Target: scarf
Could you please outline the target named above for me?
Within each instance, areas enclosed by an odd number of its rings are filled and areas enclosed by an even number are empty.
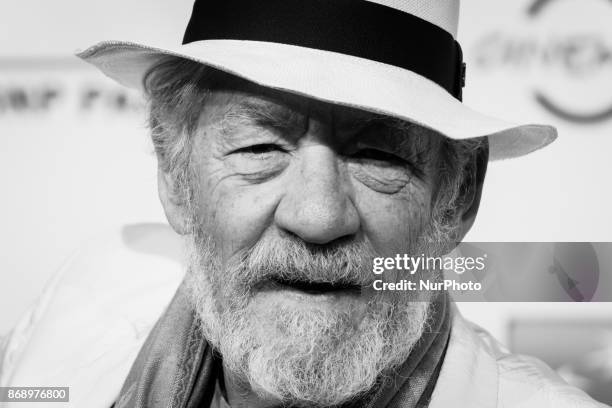
[[[167,309],[154,326],[139,353],[126,379],[113,408],[193,408],[210,407],[217,388],[217,380],[222,371],[221,362],[203,336],[199,326],[199,319],[190,304],[183,281]],[[406,362],[397,369],[391,378],[380,385],[367,401],[356,404],[348,404],[347,407],[380,408],[423,408],[427,407],[439,373],[450,334],[451,316],[448,298],[445,294],[433,304],[431,322],[415,346]]]

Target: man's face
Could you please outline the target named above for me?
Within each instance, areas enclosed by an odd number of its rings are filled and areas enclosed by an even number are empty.
[[[225,368],[236,372],[257,392],[290,401],[336,404],[371,388],[382,371],[402,362],[422,332],[427,316],[427,302],[415,302],[417,295],[373,292],[371,282],[382,277],[372,274],[373,257],[423,253],[423,238],[431,229],[432,200],[437,182],[439,136],[418,126],[402,126],[368,113],[278,93],[243,89],[211,92],[192,143],[191,164],[193,198],[189,210],[193,223],[192,256],[188,281],[208,339],[222,353]],[[392,270],[381,279],[394,280],[399,278]]]

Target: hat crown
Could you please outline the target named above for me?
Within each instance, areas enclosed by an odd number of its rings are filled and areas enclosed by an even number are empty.
[[[193,11],[183,38],[183,44],[214,40],[232,40],[275,43],[333,52],[390,65],[413,72],[433,81],[457,98],[461,99],[465,71],[460,46],[455,39],[454,32],[457,26],[459,0],[195,0]]]
[[[457,35],[460,4],[460,0],[365,0],[370,2],[375,3],[389,7],[411,14],[439,27],[450,33],[455,39]]]

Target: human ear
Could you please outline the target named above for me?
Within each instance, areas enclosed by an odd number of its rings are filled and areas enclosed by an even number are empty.
[[[180,235],[185,235],[190,233],[189,213],[186,198],[181,196],[179,192],[180,190],[176,184],[177,182],[173,176],[158,167],[157,181],[158,179],[158,194],[167,219],[174,231]]]

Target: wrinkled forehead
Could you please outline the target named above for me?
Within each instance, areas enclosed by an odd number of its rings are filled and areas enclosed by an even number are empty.
[[[217,123],[227,130],[240,126],[266,127],[282,131],[305,130],[313,120],[330,128],[333,137],[337,143],[348,142],[357,136],[375,138],[386,144],[395,144],[399,147],[409,145],[417,146],[421,149],[431,149],[436,150],[443,138],[439,133],[414,123],[364,110],[318,100],[283,91],[263,87],[250,83],[237,82],[211,90],[206,108],[200,121]]]

